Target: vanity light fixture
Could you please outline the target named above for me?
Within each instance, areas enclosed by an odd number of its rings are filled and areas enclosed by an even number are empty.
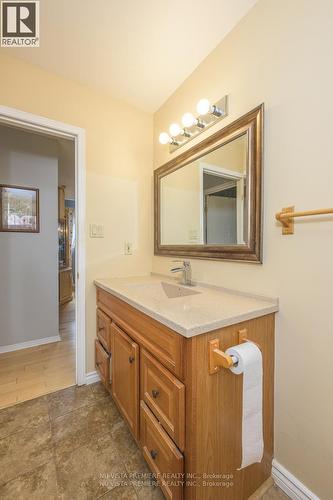
[[[170,138],[168,134],[166,132],[162,132],[161,134],[160,132],[159,138],[159,142],[164,145],[169,143],[170,142]]]
[[[164,145],[167,144],[178,146],[179,144],[174,137],[171,137],[168,133],[164,132],[161,132],[159,136],[159,142]]]
[[[205,127],[205,123],[202,121],[198,119],[196,119],[192,113],[187,112],[187,113],[184,114],[182,118],[182,123],[184,126],[185,127],[190,128],[194,126],[195,126],[202,129]]]
[[[191,112],[186,112],[182,117],[182,122],[183,128],[177,123],[172,123],[169,128],[169,134],[165,132],[162,132],[159,137],[159,142],[164,145],[169,144],[170,152],[174,151],[179,147],[185,144],[190,140],[200,134],[200,133],[216,123],[223,118],[227,116],[228,112],[227,105],[228,103],[227,96],[225,96],[214,104],[211,104],[209,100],[205,98],[198,101],[196,109],[199,116],[195,117]],[[202,117],[205,117],[203,121]]]
[[[192,135],[185,129],[181,128],[181,126],[177,123],[172,123],[169,128],[169,132],[170,136],[175,137],[179,136],[177,135],[182,135],[186,137],[190,137]]]
[[[214,116],[221,117],[223,114],[223,110],[219,108],[215,105],[211,105],[210,101],[208,99],[204,98],[200,100],[199,101],[196,108],[199,115],[203,116],[209,113],[213,114]]]
[[[169,132],[172,137],[174,137],[178,136],[181,132],[181,128],[179,124],[177,123],[172,123],[169,128]]]

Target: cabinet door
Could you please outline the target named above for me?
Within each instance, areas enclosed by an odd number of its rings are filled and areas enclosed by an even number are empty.
[[[139,437],[139,428],[138,424],[139,416],[139,346],[126,334],[118,327],[112,323],[112,391],[113,397],[124,417],[127,421],[136,439]]]

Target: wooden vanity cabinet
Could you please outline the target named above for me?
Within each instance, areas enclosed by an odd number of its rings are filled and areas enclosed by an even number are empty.
[[[111,387],[112,372],[111,367],[112,338],[111,323],[111,319],[101,310],[97,307],[96,314],[96,335],[97,337],[95,341],[95,367],[105,387],[110,391]]]
[[[144,457],[157,479],[166,498],[174,500],[246,500],[270,477],[273,452],[274,341],[274,313],[189,338],[185,338],[102,289],[97,287],[97,326],[102,329],[97,334],[96,360],[105,361],[99,367],[102,381],[110,391],[108,373],[103,370],[112,356],[111,394],[141,449]],[[247,330],[247,338],[258,344],[261,350],[263,359],[263,415],[264,455],[262,461],[240,470],[242,450],[242,378],[225,369],[213,374],[209,373],[208,341],[218,339],[222,350],[239,343],[239,331]],[[109,327],[111,342],[111,356],[104,348],[108,341],[104,336]]]
[[[112,334],[112,395],[122,414],[125,418],[135,438],[139,440],[139,346],[123,331],[113,323],[111,326]]]
[[[174,441],[182,452],[185,447],[185,385],[181,382],[144,349],[141,350],[140,366],[141,400],[145,402],[155,416],[168,434]]]
[[[183,498],[183,488],[184,458],[174,443],[167,434],[143,401],[140,402],[140,414],[141,418],[140,423],[141,442],[143,454],[151,470],[159,480],[161,488],[167,499],[180,500]]]
[[[111,353],[112,346],[111,345],[111,320],[102,310],[98,309],[96,313],[97,319],[97,337],[100,342],[108,353]]]
[[[110,374],[109,354],[105,351],[103,347],[97,339],[95,341],[95,365],[97,370],[104,385],[108,387],[109,386]]]

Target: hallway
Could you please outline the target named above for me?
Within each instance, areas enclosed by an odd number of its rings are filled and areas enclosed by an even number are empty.
[[[60,342],[38,346],[8,353],[0,354],[0,408],[4,408],[20,402],[26,401],[49,393],[75,385],[76,378],[75,373],[75,300],[60,307],[59,318],[59,333],[61,338]]]

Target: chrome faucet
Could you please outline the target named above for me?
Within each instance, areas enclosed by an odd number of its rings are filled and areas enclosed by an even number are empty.
[[[182,272],[183,274],[182,275],[181,284],[184,285],[188,286],[192,286],[192,274],[191,265],[190,261],[187,260],[181,261],[176,260],[172,262],[178,262],[183,264],[182,267],[174,267],[169,270],[173,273]]]

